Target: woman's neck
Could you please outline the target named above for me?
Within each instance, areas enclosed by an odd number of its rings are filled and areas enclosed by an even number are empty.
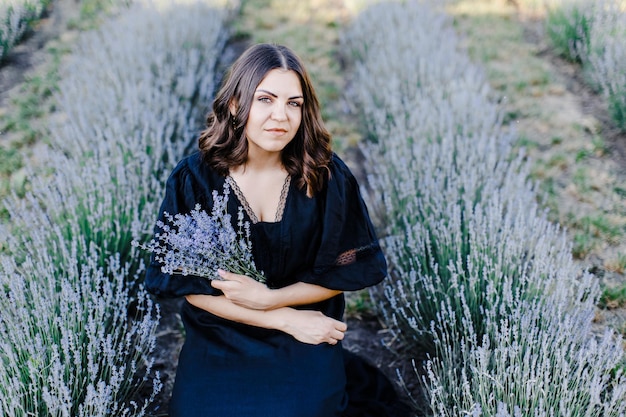
[[[264,153],[260,155],[257,153],[249,153],[246,162],[232,169],[232,171],[242,173],[245,171],[254,172],[285,171],[280,153]]]

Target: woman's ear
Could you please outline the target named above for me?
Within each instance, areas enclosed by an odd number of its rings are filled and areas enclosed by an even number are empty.
[[[232,117],[235,117],[237,113],[238,107],[237,103],[234,99],[230,102],[229,106],[229,110]]]

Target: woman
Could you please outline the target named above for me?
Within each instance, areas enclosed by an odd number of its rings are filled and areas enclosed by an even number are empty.
[[[344,309],[343,291],[356,290],[379,283],[386,276],[386,264],[355,180],[346,165],[331,151],[330,136],[322,122],[317,98],[308,75],[298,57],[285,46],[261,44],[249,48],[231,67],[213,104],[213,110],[199,139],[199,152],[180,161],[168,180],[161,213],[188,213],[198,204],[210,212],[213,190],[222,191],[226,182],[232,190],[227,209],[235,220],[238,208],[243,207],[246,220],[251,223],[251,238],[255,264],[267,276],[267,286],[243,275],[220,271],[220,280],[163,274],[157,262],[151,262],[146,280],[148,290],[159,296],[187,298],[181,311],[187,338],[180,355],[170,406],[170,416],[255,417],[329,417],[347,415],[368,415],[357,411],[349,393],[342,346],[346,325],[341,321]]]

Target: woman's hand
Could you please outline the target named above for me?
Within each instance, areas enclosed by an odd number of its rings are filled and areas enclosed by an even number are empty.
[[[328,343],[334,346],[339,341],[344,339],[344,335],[347,328],[347,324],[329,317],[318,311],[310,310],[302,310],[284,309],[279,312],[285,314],[284,320],[284,324],[281,330],[291,335],[300,342],[317,345],[323,343]]]
[[[217,272],[223,280],[212,280],[211,285],[215,288],[221,290],[226,298],[235,304],[244,307],[257,310],[268,310],[274,308],[275,306],[272,300],[272,290],[265,285],[247,276],[236,274],[221,270]]]

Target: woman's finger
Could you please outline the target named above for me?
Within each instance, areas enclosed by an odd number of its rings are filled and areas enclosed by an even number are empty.
[[[223,290],[224,288],[225,281],[215,280],[217,279],[211,281],[210,283],[212,287],[213,287],[220,290]]]
[[[211,282],[211,286],[224,292],[227,292],[236,291],[238,284],[237,282],[226,280],[212,280]]]
[[[345,335],[343,332],[336,330],[331,334],[331,339],[339,340],[343,340],[345,336]]]
[[[218,274],[222,280],[229,281],[233,281],[241,283],[246,283],[244,282],[249,281],[256,282],[256,281],[249,277],[245,275],[237,274],[227,271],[219,269],[217,270]]]
[[[220,269],[218,269],[217,272],[220,277],[221,278],[225,280],[233,280],[235,276],[237,275],[230,272]]]

